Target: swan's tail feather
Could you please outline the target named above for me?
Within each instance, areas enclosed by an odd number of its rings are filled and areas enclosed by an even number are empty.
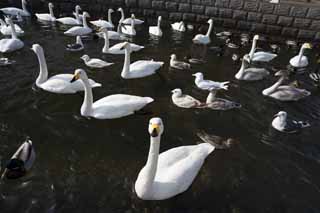
[[[145,97],[146,102],[149,103],[151,103],[155,100],[153,98],[149,97]]]
[[[92,88],[98,87],[102,87],[102,84],[100,83],[94,83],[92,86]]]

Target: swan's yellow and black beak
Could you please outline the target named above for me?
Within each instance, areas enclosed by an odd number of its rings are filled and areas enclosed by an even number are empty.
[[[74,75],[70,82],[71,83],[72,83],[79,79],[79,77],[80,77],[78,73]]]
[[[151,135],[150,133],[151,137],[157,137],[159,135],[160,131],[160,126],[157,124],[151,124]]]

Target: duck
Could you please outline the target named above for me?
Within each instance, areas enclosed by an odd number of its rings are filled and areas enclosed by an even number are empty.
[[[0,18],[0,32],[4,35],[9,36],[13,33],[12,32],[11,28],[9,24],[7,26],[7,24],[4,20]],[[17,36],[21,36],[25,33],[24,32],[20,27],[19,25],[15,24],[14,23],[14,27],[16,31]]]
[[[0,40],[0,52],[2,53],[6,53],[13,52],[17,50],[22,49],[24,46],[24,42],[20,40],[17,36],[17,34],[13,23],[11,19],[12,18],[6,18],[6,22],[10,25],[12,34],[11,33],[11,38],[5,38]]]
[[[91,33],[92,31],[92,30],[88,25],[86,19],[87,18],[91,17],[90,16],[87,12],[83,12],[83,26],[75,26],[71,28],[65,32],[64,33],[65,35],[72,36],[83,36]]]
[[[255,52],[256,50],[257,41],[260,39],[259,35],[255,35],[253,39],[253,41],[252,46],[247,58],[246,59],[249,63],[252,62],[268,62],[272,60],[276,57],[277,57],[277,54],[275,54],[267,52],[259,51],[260,52]]]
[[[108,21],[101,19],[93,21],[90,21],[91,24],[95,25],[95,26],[100,28],[105,27],[110,29],[114,28],[114,25],[113,25],[111,16],[114,11],[113,9],[108,9]]]
[[[161,37],[163,33],[162,32],[161,27],[160,29],[162,17],[160,15],[158,18],[157,26],[150,26],[149,29],[149,34],[156,36]]]
[[[123,117],[131,115],[140,110],[148,104],[154,101],[151,97],[143,97],[131,95],[123,94],[116,94],[105,97],[97,101],[93,102],[93,98],[92,89],[90,86],[86,72],[82,69],[77,69],[74,74],[74,78],[70,81],[73,82],[80,79],[85,89],[85,94],[82,106],[81,107],[81,115],[87,117],[91,117],[97,119],[114,119]]]
[[[161,118],[155,117],[150,119],[148,129],[150,136],[150,145],[148,157],[145,166],[141,169],[135,182],[135,190],[137,197],[143,200],[163,200],[168,199],[184,192],[188,189],[195,179],[208,155],[216,149],[215,145],[206,142],[195,145],[181,146],[173,148],[159,154],[159,152],[161,137],[164,131],[164,125]]]
[[[135,25],[140,25],[144,23],[144,21],[136,18],[134,14],[131,14],[131,18],[127,18],[122,21],[122,23],[126,25],[130,25],[131,23],[131,19],[133,20]]]
[[[83,42],[82,41],[81,36],[77,36],[76,39],[76,43],[72,44],[68,44],[66,50],[74,52],[83,50],[84,48]]]
[[[83,55],[81,58],[88,67],[95,68],[104,68],[112,65],[115,63],[110,63],[97,58],[91,58],[87,55]]]
[[[193,42],[196,44],[201,44],[206,45],[210,43],[211,42],[210,37],[211,32],[213,29],[213,20],[211,19],[209,19],[207,23],[209,24],[209,27],[207,32],[206,35],[201,34],[197,34],[193,39]]]
[[[242,63],[240,70],[236,73],[235,78],[239,80],[250,81],[255,81],[264,79],[264,78],[270,74],[270,72],[264,68],[248,68],[249,65],[248,62],[244,59],[243,58]],[[245,58],[246,56],[243,57]]]
[[[54,22],[56,21],[56,17],[54,15],[53,11],[54,5],[50,2],[49,4],[48,2],[49,14],[48,13],[44,13],[40,14],[36,13],[35,16],[36,16],[38,20],[43,21]]]
[[[0,11],[2,11],[4,14],[12,16],[17,16],[19,14],[22,16],[30,16],[32,15],[28,12],[27,7],[27,1],[25,0],[21,0],[22,8],[23,9],[12,7],[1,8]]]
[[[76,5],[75,9],[76,13],[75,14],[75,18],[71,17],[64,17],[56,19],[56,21],[62,24],[67,25],[73,25],[71,26],[78,25],[82,25],[82,21],[79,15],[79,10],[80,12],[81,8],[79,5]]]
[[[310,95],[311,93],[307,90],[298,88],[293,85],[282,85],[283,81],[287,79],[289,74],[287,70],[281,70],[276,73],[275,72],[275,76],[280,76],[279,80],[273,85],[263,90],[262,93],[264,96],[268,96],[275,99],[282,101],[297,101]]]
[[[105,41],[104,46],[102,50],[102,53],[115,54],[125,54],[125,50],[120,48],[124,45],[124,42],[118,43],[111,47],[109,47],[109,33],[107,28],[105,27],[104,27],[100,29],[101,33],[102,31],[104,35],[104,39]],[[129,43],[131,47],[131,51],[134,52],[139,51],[145,47],[133,43]]]
[[[212,144],[218,149],[228,149],[234,146],[235,145],[239,144],[239,141],[233,138],[227,138],[211,134],[206,133],[206,132],[202,130],[196,133],[199,138],[204,142]]]
[[[2,181],[4,178],[11,179],[17,179],[22,177],[26,175],[31,169],[34,163],[36,156],[34,148],[31,140],[27,139],[17,150],[8,162],[1,177]]]
[[[187,70],[191,68],[191,65],[188,63],[182,61],[178,61],[177,58],[176,54],[171,54],[170,61],[170,67],[181,70]]]
[[[48,80],[48,70],[46,61],[43,48],[38,44],[34,44],[31,49],[32,49],[37,56],[39,64],[40,70],[39,75],[36,80],[36,86],[44,90],[52,93],[63,94],[72,94],[76,93],[80,91],[84,91],[84,88],[80,81],[75,81],[77,82],[70,83],[70,81],[73,77],[73,75],[71,74],[61,74],[55,75],[51,77]],[[95,80],[89,79],[89,83],[92,88],[101,87],[101,84],[94,81]]]
[[[304,128],[309,127],[311,126],[309,122],[305,121],[299,121],[291,120],[287,119],[287,112],[283,111],[281,111],[274,115],[274,118],[272,122],[272,127],[277,130],[281,132],[290,133],[295,133],[299,131]]]
[[[130,55],[132,51],[131,46],[129,42],[124,42],[122,47],[119,49],[125,49],[125,58],[121,75],[122,78],[127,79],[141,78],[155,74],[158,69],[164,64],[164,62],[151,60],[140,60],[130,64]]]
[[[296,68],[300,68],[308,66],[308,60],[307,56],[304,56],[303,54],[305,50],[306,49],[310,49],[312,48],[310,43],[304,43],[301,47],[301,48],[298,55],[293,57],[293,58],[290,59],[290,65]]]
[[[121,28],[121,32],[124,34],[131,36],[135,36],[136,34],[135,26],[134,17],[129,18],[131,19],[131,26],[122,26]],[[123,24],[121,20],[120,19],[120,23],[122,23]]]
[[[191,75],[195,77],[195,83],[198,88],[204,90],[221,89],[228,90],[228,84],[230,83],[229,81],[223,82],[218,82],[210,80],[204,80],[203,77],[204,79],[203,73],[199,72],[196,73]]]
[[[185,25],[183,21],[179,21],[181,22],[176,22],[172,24],[171,23],[171,28],[176,31],[181,32],[185,32],[186,30],[186,29]]]
[[[216,96],[217,92],[217,89],[213,89],[209,91],[209,95],[207,96],[205,108],[208,108],[214,110],[227,110],[241,108],[241,104],[225,99],[221,98],[217,98]]]
[[[181,108],[203,108],[203,107],[205,104],[193,97],[189,95],[183,94],[181,89],[179,88],[175,88],[177,89],[172,90],[172,101],[174,104],[175,105]]]

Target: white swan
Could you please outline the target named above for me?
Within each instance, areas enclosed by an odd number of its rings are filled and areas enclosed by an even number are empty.
[[[54,5],[50,2],[49,4],[48,2],[49,14],[48,13],[44,13],[40,14],[36,13],[35,16],[36,16],[38,20],[42,21],[55,22],[56,20],[56,19],[53,12]]]
[[[263,90],[262,93],[264,96],[268,96],[281,101],[297,101],[310,95],[311,93],[308,91],[304,89],[299,89],[292,85],[282,85],[282,84],[287,77],[288,75],[287,71],[279,71],[274,75],[276,76],[280,76],[280,78],[275,84],[268,88]]]
[[[0,42],[0,52],[5,53],[7,53],[15,51],[20,49],[24,47],[24,42],[21,41],[17,36],[14,25],[11,19],[12,18],[6,18],[6,22],[10,25],[12,34],[11,33],[11,38],[7,39],[1,39]]]
[[[172,89],[172,94],[171,99],[172,97],[172,102],[177,106],[181,108],[203,108],[204,105],[205,107],[205,104],[191,96],[187,95],[182,93],[182,90],[178,88],[177,88],[173,90]]]
[[[306,48],[307,49],[311,49],[311,45],[308,43],[304,43],[301,47],[301,48],[298,55],[290,59],[290,65],[294,67],[299,68],[308,66],[309,62],[308,64],[308,58],[305,56],[303,54]]]
[[[207,23],[209,24],[209,27],[207,32],[206,35],[201,34],[197,34],[193,39],[193,42],[197,44],[202,44],[206,45],[210,43],[211,42],[210,37],[211,32],[213,29],[213,20],[211,19],[209,19]]]
[[[91,87],[90,87],[87,75],[85,71],[81,69],[77,69],[74,74],[74,77],[71,82],[80,79],[85,89],[85,94],[83,103],[81,107],[81,116],[92,117],[98,119],[112,119],[119,118],[133,114],[137,111],[141,110],[144,106],[154,101],[151,97],[143,97],[124,94],[117,94],[108,96],[101,99],[97,101],[93,102],[93,98],[92,91]]]
[[[135,18],[135,15],[133,14],[131,14],[131,18],[127,18],[122,21],[122,23],[126,25],[130,25],[131,23],[131,19],[133,20],[135,25],[139,25],[144,23],[144,21],[139,19]]]
[[[253,41],[251,49],[248,56],[245,59],[249,62],[253,61],[268,62],[275,58],[278,55],[271,53],[262,51],[256,52],[255,53],[257,42],[259,39],[259,35],[255,35],[253,39]]]
[[[179,32],[185,32],[186,30],[186,29],[185,25],[183,21],[179,21],[181,22],[176,22],[172,24],[171,25],[172,29]]]
[[[281,132],[292,133],[294,133],[304,128],[309,127],[310,127],[310,124],[308,122],[304,121],[299,121],[291,120],[287,119],[287,114],[285,111],[281,111],[275,115],[273,120],[272,123],[272,127]]]
[[[218,82],[210,80],[204,80],[203,78],[203,74],[200,72],[196,73],[191,75],[194,76],[195,76],[195,83],[198,88],[204,90],[210,90],[208,91],[215,89],[221,89],[228,90],[228,84],[230,83],[229,81],[223,82]]]
[[[122,24],[123,23],[119,22],[117,28],[117,32],[115,31],[108,31],[108,38],[111,40],[120,40],[122,41],[127,39],[123,34],[122,36],[121,30]],[[104,38],[104,32],[98,32],[97,34],[100,38]]]
[[[123,68],[121,74],[122,78],[126,79],[141,78],[151,75],[155,74],[158,69],[165,63],[163,62],[156,61],[150,60],[140,60],[135,62],[131,64],[130,63],[131,46],[129,42],[124,42],[123,47],[122,45],[121,49],[125,49],[125,58]]]
[[[100,28],[102,27],[106,27],[112,29],[110,28],[114,28],[114,25],[112,23],[111,15],[114,11],[111,9],[109,9],[108,12],[108,21],[100,19],[95,21],[90,21],[91,24],[95,25],[95,26]]]
[[[22,16],[30,16],[30,14],[27,9],[26,4],[27,6],[27,1],[25,0],[20,1],[22,2],[22,9],[13,7],[1,8],[0,11],[2,11],[4,14],[13,16],[17,16],[19,14]]]
[[[61,23],[65,25],[81,25],[82,23],[81,18],[79,16],[79,12],[81,9],[82,8],[78,5],[76,5],[75,10],[76,11],[75,16],[77,18],[69,17],[64,17],[56,19],[56,21]]]
[[[245,59],[246,56],[244,56],[242,62],[242,64],[240,70],[236,73],[235,78],[239,80],[252,81],[262,80],[264,78],[270,74],[269,71],[264,68],[248,68],[248,63]]]
[[[8,36],[12,34],[11,26],[5,22],[5,21],[0,18],[0,32],[4,35]],[[25,33],[24,32],[20,27],[19,25],[15,24],[14,23],[14,27],[16,31],[17,36],[21,36]]]
[[[161,37],[163,33],[162,32],[161,27],[160,29],[162,17],[160,15],[158,18],[157,26],[150,26],[149,29],[149,34],[154,35],[160,37]]]
[[[135,24],[133,20],[134,20],[132,16],[131,19],[131,26],[126,25],[121,27],[121,31],[122,33],[130,36],[134,36],[136,35]],[[120,23],[122,23],[121,21]]]
[[[66,50],[74,52],[83,50],[84,48],[83,42],[82,41],[81,36],[77,36],[76,39],[76,43],[72,44],[68,44]]]
[[[122,8],[118,8],[117,12],[118,10],[121,14],[121,17],[119,21],[119,24],[121,22],[122,23],[125,19],[125,17],[124,12]],[[131,20],[130,19],[128,24],[131,24]]]
[[[83,12],[83,26],[75,26],[63,33],[66,35],[71,36],[79,36],[77,35],[81,36],[89,34],[92,32],[92,29],[89,27],[88,26],[86,19],[87,18],[91,16],[86,12]]]
[[[36,80],[36,85],[40,88],[46,91],[54,93],[65,94],[73,94],[79,91],[83,91],[85,89],[84,88],[80,81],[78,81],[71,83],[70,82],[74,75],[70,74],[60,74],[53,76],[48,79],[48,71],[44,53],[43,48],[38,44],[33,44],[32,49],[35,53],[37,56],[40,68],[40,72],[39,75]],[[92,88],[99,87],[101,87],[101,84],[89,79],[89,83]]]
[[[115,44],[114,46],[110,47],[109,46],[109,39],[108,35],[109,33],[107,28],[105,27],[100,29],[104,34],[104,39],[105,41],[104,46],[102,50],[103,53],[116,54],[125,54],[125,50],[123,49],[121,49],[124,44],[123,42],[121,43]],[[129,43],[131,47],[131,51],[135,52],[140,50],[144,48],[144,46],[137,45],[133,43]]]
[[[79,10],[83,10],[81,8],[78,4],[76,7],[75,13],[74,11],[73,14],[77,20],[79,20],[82,25],[83,15],[82,16],[79,12],[81,11]],[[77,10],[77,7],[80,8],[80,9]]]
[[[177,60],[177,56],[174,54],[173,53],[170,57],[170,67],[181,70],[189,70],[191,67],[192,66],[188,63],[181,61]]]
[[[97,58],[91,58],[87,55],[83,55],[81,58],[88,67],[95,68],[102,68],[107,67],[115,63],[110,63]]]
[[[160,142],[164,129],[163,121],[159,118],[152,118],[149,123],[148,131],[150,135],[150,147],[147,162],[140,172],[135,183],[135,191],[138,197],[144,200],[162,200],[170,198],[187,190],[194,180],[202,166],[206,157],[216,148],[209,143],[203,143],[196,145],[182,146],[173,148],[164,152],[159,155]]]

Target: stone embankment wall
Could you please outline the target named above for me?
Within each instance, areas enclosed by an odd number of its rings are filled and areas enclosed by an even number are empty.
[[[152,18],[153,19],[160,14],[165,20],[176,21],[183,20],[187,22],[196,23],[205,23],[209,18],[213,18],[215,25],[233,29],[237,29],[252,32],[269,34],[287,37],[292,37],[302,39],[311,39],[320,40],[320,0],[289,0],[291,1],[280,0],[280,4],[273,4],[266,0],[50,0],[63,12],[69,12],[74,9],[75,4],[79,4],[90,13],[97,16],[105,14],[108,8],[124,7],[128,13],[135,13],[140,16],[144,16],[144,19]],[[37,0],[28,0],[32,2],[33,9],[40,7],[46,6],[45,2]],[[19,2],[21,0],[13,0]]]

